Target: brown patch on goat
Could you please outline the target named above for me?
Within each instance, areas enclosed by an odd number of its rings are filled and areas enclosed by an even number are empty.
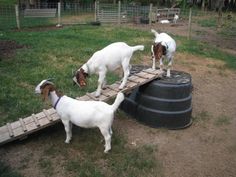
[[[154,56],[156,60],[160,60],[163,55],[166,55],[166,47],[162,45],[160,44],[162,43],[154,43],[153,46],[153,50],[154,54],[151,55],[155,55]]]
[[[48,83],[44,84],[39,88],[43,91],[41,92],[43,101],[44,101],[49,98],[48,97],[48,96],[50,92],[55,91],[56,91],[57,96],[60,97],[64,95],[60,92],[58,91],[57,91],[54,85]]]
[[[76,79],[78,84],[82,87],[86,86],[86,77],[88,76],[87,72],[86,74],[82,68],[80,70],[76,72]]]

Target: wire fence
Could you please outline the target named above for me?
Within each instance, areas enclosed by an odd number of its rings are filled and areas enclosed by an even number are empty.
[[[133,4],[121,4],[120,2],[116,4],[110,4],[98,3],[100,2],[82,4],[78,3],[71,3],[65,2],[63,3],[47,3],[33,4],[24,5],[26,4],[21,4],[17,6],[8,5],[4,5],[0,4],[0,30],[7,30],[11,29],[35,27],[44,26],[50,26],[74,24],[87,24],[91,22],[98,21],[102,23],[109,23],[121,25],[126,24],[144,25],[148,25],[159,24],[162,20],[166,20],[167,23],[173,23],[173,18],[175,14],[178,14],[179,18],[177,22],[189,23],[190,11],[189,9],[168,9],[164,7],[155,7],[151,4],[148,6],[144,6]],[[219,20],[219,16],[215,13],[202,11],[194,9],[191,13],[191,23],[199,23],[204,26],[216,27]],[[187,33],[189,29],[186,29],[186,33]]]

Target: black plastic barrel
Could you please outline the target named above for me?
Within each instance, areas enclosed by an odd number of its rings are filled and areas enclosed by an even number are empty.
[[[140,87],[136,89],[128,96],[124,100],[120,107],[123,110],[139,121],[143,123],[152,127],[164,127],[170,129],[177,129],[184,128],[191,125],[191,120],[192,106],[191,102],[192,98],[192,93],[191,95],[192,88],[191,75],[187,73],[179,71],[171,71],[171,78],[164,77],[161,79],[157,79]]]

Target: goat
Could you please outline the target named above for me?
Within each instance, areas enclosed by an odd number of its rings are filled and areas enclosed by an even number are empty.
[[[111,141],[112,131],[111,127],[113,122],[114,117],[114,113],[118,108],[120,104],[124,99],[124,94],[121,92],[119,92],[112,106],[104,102],[98,101],[80,101],[61,94],[57,91],[53,83],[47,80],[43,80],[35,87],[35,93],[42,94],[43,100],[50,99],[52,104],[54,108],[57,112],[61,119],[65,129],[66,133],[66,138],[65,143],[69,143],[72,137],[72,123],[76,125],[81,127],[88,128],[98,127],[103,136],[105,140],[105,148],[104,153],[107,153],[111,148]]]
[[[178,19],[179,19],[179,16],[176,14],[175,14],[173,19],[173,23],[176,24]]]
[[[111,44],[100,50],[94,53],[90,59],[84,64],[83,64],[81,68],[77,70],[73,78],[73,80],[78,86],[82,87],[86,86],[86,80],[87,76],[95,73],[99,75],[98,82],[98,86],[95,95],[96,97],[100,96],[102,89],[103,88],[104,88],[106,83],[106,79],[105,79],[107,71],[113,71],[118,68],[122,66],[124,77],[123,75],[123,80],[119,87],[120,90],[122,90],[126,84],[128,76],[129,76],[130,72],[130,65],[129,67],[130,60],[134,51],[139,50],[144,50],[144,45],[130,46],[123,42],[117,42]]]
[[[151,31],[155,36],[154,44],[151,47],[152,58],[153,62],[152,69],[156,69],[156,60],[159,60],[160,62],[160,70],[163,71],[163,56],[165,56],[167,60],[168,64],[167,69],[167,77],[170,77],[170,69],[172,65],[173,60],[175,51],[176,51],[176,44],[174,39],[170,37],[167,33],[159,33],[152,29]]]

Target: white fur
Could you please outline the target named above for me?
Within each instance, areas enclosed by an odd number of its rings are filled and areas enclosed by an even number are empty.
[[[98,101],[79,101],[75,99],[65,96],[61,97],[61,98],[57,105],[56,110],[62,121],[64,125],[66,133],[66,138],[65,143],[69,143],[72,137],[72,123],[78,126],[86,128],[98,127],[104,137],[105,141],[105,148],[104,152],[107,153],[111,148],[111,141],[112,131],[111,127],[113,122],[114,117],[114,113],[118,108],[120,104],[124,99],[124,94],[121,92],[119,92],[112,106],[104,102]],[[49,95],[49,99],[50,99],[53,106],[59,98],[55,91],[51,91]],[[35,93],[41,94],[40,86],[46,82],[48,82],[44,79],[35,89]]]
[[[159,33],[153,29],[151,29],[151,32],[155,35],[155,39],[154,42],[156,43],[160,43],[164,46],[166,47],[166,54],[165,56],[168,62],[167,75],[167,77],[170,77],[170,69],[172,65],[173,60],[176,49],[176,44],[175,40],[166,33]],[[156,61],[155,57],[153,57],[153,64],[152,68],[155,69],[156,67],[155,65]],[[160,68],[162,71],[163,65],[163,58],[161,58],[160,61]],[[153,45],[151,48],[152,55],[155,56],[153,53]]]
[[[173,21],[176,25],[178,18],[179,20],[179,16],[176,14],[175,13],[173,20]]]
[[[91,58],[82,67],[85,72],[89,74],[93,74],[95,73],[99,75],[98,84],[98,86],[95,95],[96,97],[100,96],[102,90],[102,86],[103,88],[105,84],[105,79],[107,71],[113,71],[118,68],[122,67],[124,74],[123,80],[119,87],[119,89],[123,89],[127,81],[127,79],[130,73],[130,68],[129,66],[130,60],[134,51],[139,50],[144,50],[144,46],[142,45],[132,46],[128,46],[126,43],[122,42],[117,42],[111,44],[99,51],[95,52]]]
[[[163,24],[169,24],[171,22],[168,20],[161,20],[160,23]]]

